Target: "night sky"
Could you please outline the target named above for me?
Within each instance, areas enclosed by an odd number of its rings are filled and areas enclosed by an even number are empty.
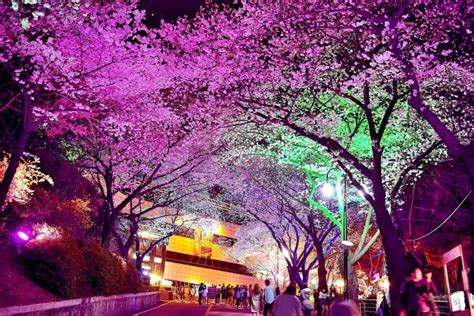
[[[159,21],[163,19],[169,21],[173,21],[180,17],[189,16],[193,16],[206,1],[204,0],[142,0],[142,8],[147,11],[147,24],[154,27],[159,27]],[[225,3],[232,6],[235,6],[233,0],[214,0],[215,3]]]

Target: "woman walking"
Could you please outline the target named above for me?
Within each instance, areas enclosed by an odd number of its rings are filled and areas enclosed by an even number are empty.
[[[262,305],[263,300],[259,285],[255,284],[252,290],[252,293],[250,299],[250,304],[251,312],[253,316],[257,316],[260,315],[260,310],[263,305],[263,303]]]

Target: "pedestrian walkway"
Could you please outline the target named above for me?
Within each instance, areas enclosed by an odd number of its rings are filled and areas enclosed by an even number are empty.
[[[216,315],[223,316],[235,316],[250,315],[251,313],[249,308],[245,309],[238,309],[234,307],[225,306],[221,305],[213,305],[209,310],[206,316],[208,315],[211,316],[218,316]]]
[[[198,304],[194,303],[171,302],[167,302],[159,306],[143,312],[135,314],[133,315],[140,316],[181,316],[185,315],[194,316],[205,316],[209,306],[203,306],[205,305],[199,306]]]
[[[237,309],[236,307],[221,305],[201,305],[201,306],[194,302],[186,302],[188,303],[174,301],[170,301],[152,309],[139,313],[133,315],[140,316],[184,316],[182,315],[191,316],[237,316],[250,315],[250,308],[242,309]]]

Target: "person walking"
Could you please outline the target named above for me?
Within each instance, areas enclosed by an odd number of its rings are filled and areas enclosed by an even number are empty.
[[[229,305],[233,306],[235,302],[235,291],[234,287],[230,287],[229,292]]]
[[[289,285],[286,289],[284,293],[279,296],[274,300],[272,310],[272,315],[277,316],[302,316],[302,307],[300,301],[296,296],[296,287],[293,285]]]
[[[248,306],[248,299],[249,295],[248,294],[248,290],[247,286],[242,286],[242,304],[243,308],[247,308]]]
[[[321,316],[327,316],[329,313],[329,296],[327,288],[326,288],[319,291],[319,296],[318,300],[320,305],[321,311]]]
[[[218,305],[219,305],[221,293],[221,288],[220,284],[217,284],[216,291],[215,304]]]
[[[253,287],[252,292],[250,299],[250,304],[251,312],[253,316],[257,316],[260,315],[260,311],[263,301],[262,296],[259,285],[255,284]]]
[[[184,302],[185,297],[184,284],[185,283],[180,283],[179,287],[179,291],[178,289],[179,293],[180,301],[183,302]]]
[[[205,286],[202,282],[199,286],[198,291],[198,304],[201,305],[202,305],[203,291],[204,293]]]
[[[242,297],[242,293],[239,285],[236,285],[235,290],[235,295],[234,293],[235,299],[235,300],[237,308],[238,310],[240,307],[240,305]]]
[[[426,283],[423,279],[422,271],[418,266],[409,270],[409,279],[401,286],[400,304],[402,311],[401,315],[411,316],[430,315],[430,308],[427,302],[427,298],[429,297],[428,290]]]
[[[432,280],[432,271],[427,269],[424,273],[424,279],[426,283],[428,296],[427,299],[427,303],[431,311],[432,316],[440,316],[440,311],[435,301],[435,300],[434,296],[439,294],[438,288],[435,285]]]
[[[264,316],[268,316],[272,309],[273,303],[276,297],[276,295],[275,290],[271,287],[270,286],[270,280],[266,278],[265,282],[264,295],[264,310],[263,312]]]
[[[303,284],[301,291],[301,301],[303,316],[311,316],[311,312],[313,308],[313,303],[312,305],[311,298],[312,292],[310,288],[309,288],[307,284]]]
[[[208,295],[208,290],[205,284],[204,287],[202,294],[202,302],[206,305],[208,304],[207,293]]]
[[[275,291],[276,296],[279,296],[281,293],[280,288],[277,284],[277,288],[276,286]]]

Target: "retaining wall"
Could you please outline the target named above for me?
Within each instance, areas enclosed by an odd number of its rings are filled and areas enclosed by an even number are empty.
[[[109,316],[122,316],[129,315],[135,312],[156,306],[159,299],[159,292],[148,292],[145,293],[118,295],[104,297],[104,296],[84,298],[54,302],[3,308],[0,309],[0,316],[11,315],[46,316],[94,316],[98,315]]]

